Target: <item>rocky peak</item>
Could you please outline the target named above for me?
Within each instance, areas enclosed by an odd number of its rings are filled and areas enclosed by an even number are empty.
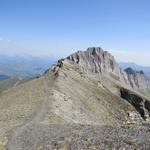
[[[71,60],[77,63],[83,71],[97,73],[112,72],[116,74],[118,74],[119,70],[119,67],[114,58],[111,54],[99,47],[93,47],[89,48],[85,51],[79,51],[67,57],[67,59]]]
[[[134,70],[130,67],[128,69],[127,67],[124,71],[128,74],[132,74],[132,75],[136,74],[136,71]]]
[[[142,89],[150,88],[150,82],[146,76],[143,71],[138,71],[131,69],[133,68],[128,68],[124,70],[120,68],[113,56],[108,52],[103,50],[101,47],[91,47],[84,51],[78,51],[67,57],[67,59],[73,61],[78,64],[81,70],[88,73],[88,72],[104,74],[107,74],[116,79],[127,84],[133,88],[137,90]]]
[[[138,89],[142,90],[145,89],[150,88],[150,81],[147,77],[141,69],[141,71],[137,71],[131,68],[126,68],[124,71],[126,72],[128,80],[129,80],[130,86],[134,88],[134,89]]]
[[[142,75],[145,75],[143,71],[143,70],[138,71],[133,69],[130,67],[127,68],[123,70],[128,74],[133,75],[139,74]]]

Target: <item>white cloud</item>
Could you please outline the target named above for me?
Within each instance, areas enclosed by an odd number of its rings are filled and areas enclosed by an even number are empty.
[[[0,37],[0,41],[2,41],[4,39]]]

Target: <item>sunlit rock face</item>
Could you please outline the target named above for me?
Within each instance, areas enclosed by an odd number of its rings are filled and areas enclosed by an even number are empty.
[[[79,51],[73,54],[68,57],[67,58],[79,64],[80,65],[82,70],[85,71],[90,71],[95,73],[99,73],[110,72],[108,71],[118,74],[119,70],[119,67],[114,58],[111,54],[99,47],[95,47],[91,48],[88,48],[87,51]]]
[[[148,88],[150,88],[150,82],[146,76],[143,71],[136,71],[131,68],[128,68],[124,70],[120,68],[113,56],[111,54],[99,47],[92,47],[90,48],[89,48],[85,51],[79,51],[67,57],[67,59],[68,59],[75,62],[75,63],[79,64],[80,68],[83,72],[90,72],[102,74],[108,74],[120,81],[125,83],[131,87],[137,90],[142,90]]]

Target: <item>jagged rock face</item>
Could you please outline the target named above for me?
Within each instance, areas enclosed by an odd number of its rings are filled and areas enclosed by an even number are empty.
[[[131,87],[133,87],[135,89],[140,89],[141,90],[150,88],[150,82],[148,78],[146,76],[143,71],[136,71],[131,68],[128,68],[124,70],[126,73]]]
[[[106,73],[110,75],[114,78],[124,83],[137,90],[141,90],[145,89],[150,88],[150,82],[146,76],[145,75],[143,71],[135,71],[130,68],[129,68],[125,70],[121,69],[117,63],[112,55],[106,51],[99,47],[91,47],[93,48],[88,48],[87,51],[79,51],[67,57],[67,59],[68,59],[75,62],[75,63],[79,64],[80,67],[82,71],[86,72],[101,73],[103,74]]]
[[[116,74],[120,73],[119,72],[119,67],[114,58],[111,54],[106,51],[105,51],[99,47],[95,48],[96,47],[91,48],[88,48],[87,51],[79,51],[73,54],[66,58],[73,61],[80,65],[80,66],[82,70],[87,72],[90,71],[96,73],[112,72]]]

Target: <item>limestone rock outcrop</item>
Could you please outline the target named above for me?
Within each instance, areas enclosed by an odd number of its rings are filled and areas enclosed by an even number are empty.
[[[79,51],[67,57],[67,59],[71,60],[75,62],[80,65],[80,66],[82,70],[87,72],[90,71],[96,73],[100,73],[109,72],[109,71],[114,73],[117,74],[118,74],[120,70],[119,67],[114,58],[111,54],[99,47],[94,47],[92,48],[88,48],[87,51]]]
[[[79,64],[80,68],[83,72],[90,72],[103,74],[107,74],[116,79],[117,80],[118,80],[125,83],[131,87],[137,90],[141,90],[145,89],[150,88],[150,82],[146,76],[143,71],[134,71],[133,69],[129,68],[128,68],[124,70],[120,68],[115,59],[111,54],[99,47],[93,47],[89,48],[85,51],[79,51],[67,57],[67,59],[68,59],[75,62],[75,63]]]

